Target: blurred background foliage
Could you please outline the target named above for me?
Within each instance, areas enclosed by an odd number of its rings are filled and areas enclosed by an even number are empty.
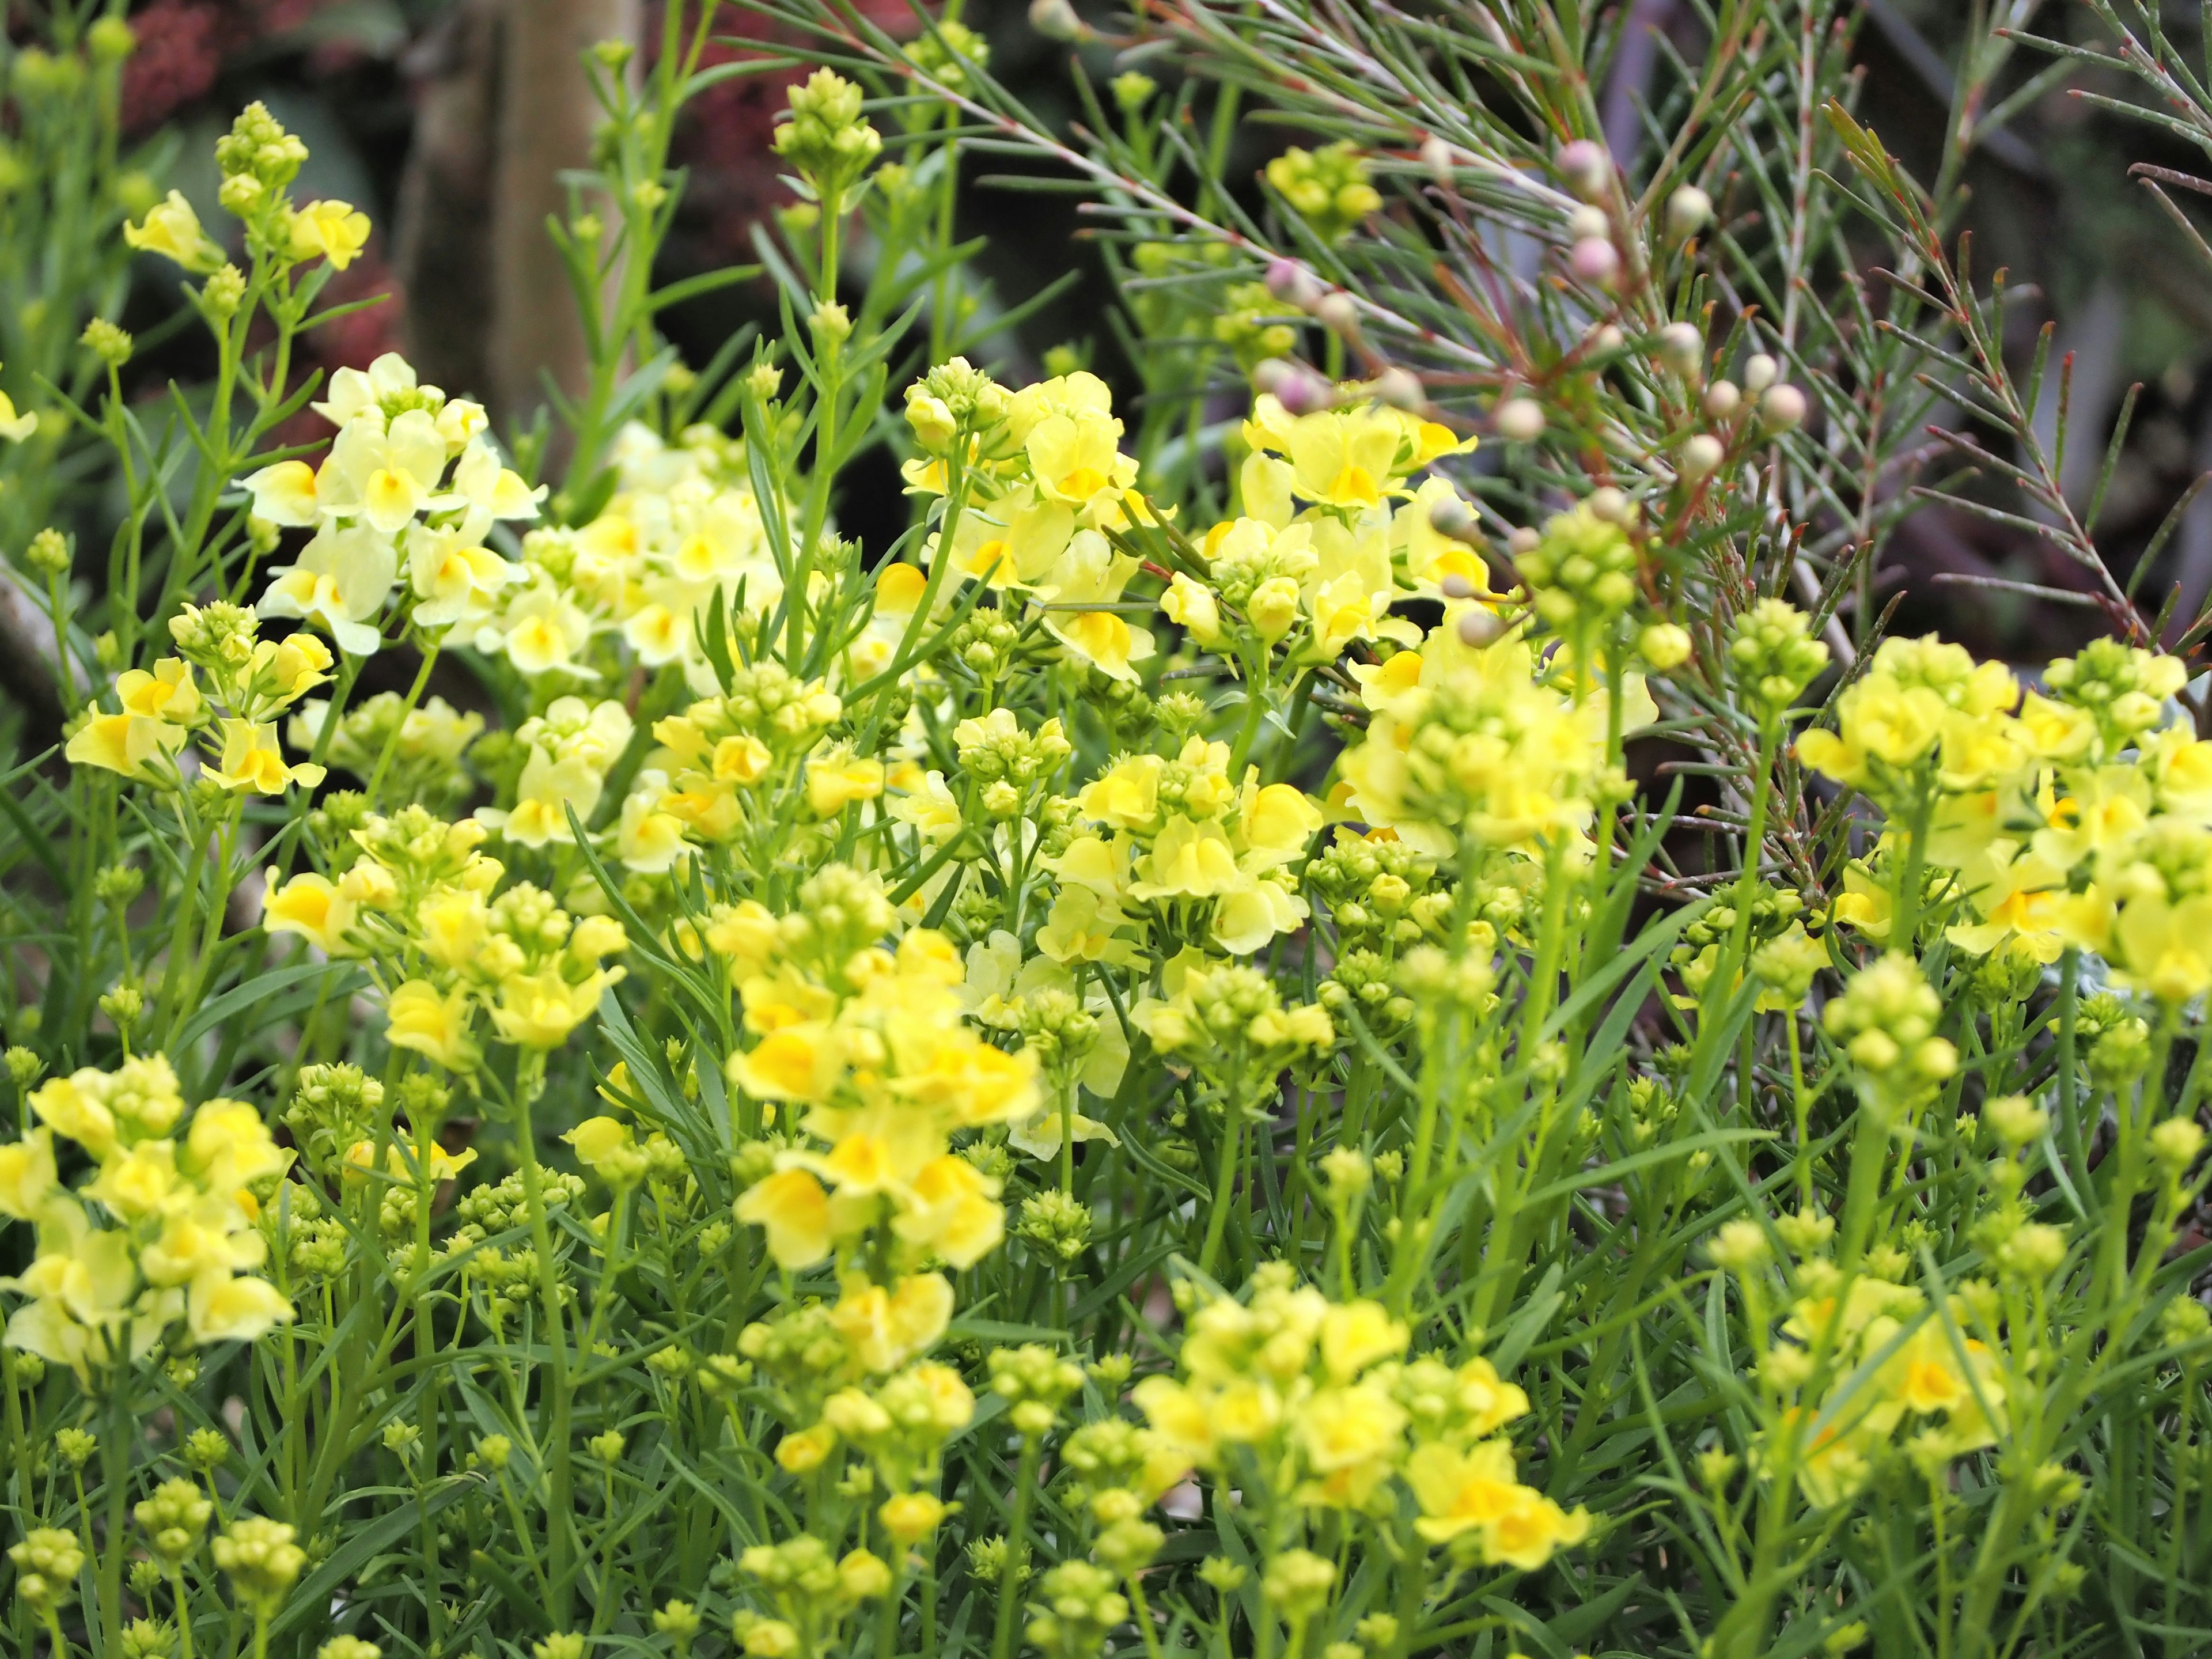
[[[558,169],[586,160],[596,113],[580,73],[562,78],[577,42],[624,33],[651,50],[659,8],[649,0],[146,0],[127,9],[137,46],[121,68],[116,117],[130,189],[179,188],[216,222],[210,141],[247,100],[262,99],[312,149],[310,193],[353,201],[377,224],[370,248],[338,283],[346,298],[380,299],[314,337],[309,370],[364,365],[383,350],[403,349],[431,381],[485,397],[505,432],[527,428],[545,375],[566,375],[576,345],[562,337],[568,298],[541,227],[564,197]],[[2142,101],[2141,86],[2118,71],[2024,47],[1961,61],[1990,25],[2104,47],[2111,35],[2077,0],[1863,0],[1850,20],[1862,118],[1924,183],[1941,171],[1954,104],[1963,97],[1983,119],[1963,174],[1974,272],[2008,271],[2008,350],[2023,377],[2047,325],[2055,361],[2072,357],[2068,494],[2087,495],[2130,387],[2142,387],[2097,531],[2100,549],[2117,574],[2130,574],[2192,479],[2212,469],[2212,284],[2181,231],[2129,169],[2139,162],[2191,172],[2196,147],[2096,100]],[[1936,629],[1978,652],[2033,664],[2107,628],[2098,610],[1937,579],[1985,576],[2085,593],[2090,579],[2049,541],[1939,501],[1909,518],[1884,556],[1880,580],[1901,602],[1891,626],[1910,633]],[[994,367],[1018,380],[1062,347],[1137,399],[1127,324],[1100,245],[1085,238],[1072,195],[993,186],[1014,162],[970,157],[961,233],[985,240],[973,268],[999,304],[1018,304],[1073,270],[1076,281],[994,340]],[[687,111],[678,152],[690,175],[684,216],[664,256],[669,279],[757,258],[757,242],[790,200],[768,145],[793,67],[725,80]],[[1699,0],[1625,0],[1585,9],[1621,17],[1600,96],[1613,149],[1632,148],[1666,53],[1696,62],[1708,34]],[[1025,0],[955,0],[954,12],[988,41],[991,71],[1048,123],[1079,119],[1065,46],[1031,28]],[[167,326],[178,311],[173,272],[150,257],[132,265],[123,319],[142,343],[125,373],[127,392],[150,405],[198,376],[199,336]],[[2173,639],[2212,593],[2212,491],[2193,502],[2141,584],[2151,611],[2178,586]],[[764,278],[703,295],[666,319],[688,361],[703,363],[735,330],[776,327],[775,290]],[[39,526],[56,491],[82,540],[100,534],[98,482],[59,475],[23,456],[0,517],[16,542]],[[846,527],[878,545],[908,519],[888,449],[843,507]],[[1251,179],[1300,133],[1247,120],[1237,133],[1228,176]],[[726,60],[793,49],[791,40],[735,4],[725,8]],[[2184,55],[2204,62],[2201,9],[2174,3],[2163,21]],[[917,27],[909,0],[855,0],[854,11],[889,27]],[[30,40],[44,11],[10,7],[10,42]],[[1139,49],[1138,66],[1173,91],[1175,61]],[[1091,46],[1086,66],[1101,81],[1122,66],[1111,46]],[[20,139],[27,121],[23,75],[14,74],[10,118]],[[27,365],[10,361],[3,381],[23,403]],[[2047,380],[2040,424],[2056,423],[2057,374]],[[2175,191],[2184,212],[2212,204]]]

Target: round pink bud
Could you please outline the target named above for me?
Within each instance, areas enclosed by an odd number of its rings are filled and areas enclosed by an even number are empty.
[[[1559,171],[1577,194],[1593,200],[1604,194],[1612,179],[1613,169],[1609,157],[1598,143],[1587,139],[1572,141],[1561,149],[1557,158]]]
[[[1602,286],[1610,284],[1619,274],[1620,255],[1609,240],[1595,237],[1586,237],[1574,243],[1570,254],[1570,266],[1576,276],[1583,281]]]
[[[1332,389],[1325,380],[1300,366],[1293,366],[1275,387],[1275,396],[1285,412],[1294,417],[1327,408],[1332,400]]]
[[[1303,311],[1310,309],[1319,293],[1318,285],[1308,271],[1296,261],[1286,258],[1278,258],[1270,263],[1264,277],[1265,286],[1273,296]]]

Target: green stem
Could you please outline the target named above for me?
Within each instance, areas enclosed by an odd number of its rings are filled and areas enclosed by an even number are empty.
[[[1011,1659],[1015,1617],[1027,1554],[1028,1531],[1042,1445],[1038,1436],[1024,1437],[1016,1482],[1013,1510],[1001,1571],[999,1605],[996,1610],[992,1651],[993,1659]]]
[[[515,1099],[519,1148],[526,1202],[537,1267],[550,1372],[550,1422],[544,1453],[549,1478],[548,1522],[554,1628],[568,1629],[575,1520],[572,1505],[571,1388],[561,1294],[536,1148],[532,1112],[536,1079],[519,1075]],[[542,1068],[543,1055],[525,1057],[524,1069],[534,1057]]]
[[[1198,1264],[1200,1273],[1212,1276],[1220,1253],[1233,1196],[1243,1140],[1243,1115],[1241,1101],[1232,1099],[1229,1104],[1212,1204]]]

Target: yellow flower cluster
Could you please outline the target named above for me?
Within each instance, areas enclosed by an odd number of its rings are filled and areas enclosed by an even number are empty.
[[[951,483],[946,452],[957,441],[965,442],[962,462],[970,495],[945,547],[941,532],[925,545],[925,569],[948,557],[953,580],[1018,592],[1043,607],[1044,627],[1069,656],[1121,681],[1135,680],[1133,664],[1152,655],[1156,643],[1148,630],[1133,627],[1115,609],[1139,562],[1115,550],[1105,533],[1152,520],[1151,508],[1136,489],[1138,464],[1118,448],[1123,428],[1105,383],[1086,371],[1055,377],[1009,395],[957,359],[909,390],[906,417],[929,454],[905,464],[909,489],[926,495],[942,495]]]
[[[1516,635],[1482,647],[1468,645],[1449,606],[1445,618],[1417,650],[1401,653],[1374,670],[1356,671],[1371,716],[1364,742],[1346,750],[1339,763],[1344,805],[1367,823],[1389,827],[1417,848],[1439,858],[1456,853],[1461,833],[1491,847],[1539,852],[1541,845],[1582,846],[1599,803],[1624,788],[1607,760],[1608,730],[1633,731],[1657,716],[1640,675],[1623,674],[1617,711],[1605,687],[1579,687]]]
[[[2069,946],[2108,957],[2127,983],[2176,1004],[2212,991],[2212,747],[2166,713],[2187,672],[2180,660],[2102,641],[2046,670],[2044,691],[2025,693],[2001,664],[1976,664],[1963,649],[1929,640],[1885,641],[1866,674],[1838,697],[1837,730],[1804,732],[1796,747],[1806,764],[1873,799],[1890,817],[1872,866],[1849,874],[1834,910],[1838,920],[1886,939],[1911,839],[1942,878],[1934,894],[1966,909],[1948,928],[1951,943],[1979,955],[2002,951],[2047,964]],[[1920,915],[1942,909],[1914,895]]]
[[[1294,665],[1331,662],[1357,641],[1419,642],[1419,629],[1388,612],[1401,597],[1436,597],[1449,577],[1455,592],[1487,592],[1482,561],[1465,544],[1437,532],[1431,520],[1442,503],[1459,501],[1449,481],[1434,477],[1413,489],[1408,477],[1437,460],[1474,447],[1441,425],[1356,397],[1341,407],[1292,415],[1273,393],[1261,393],[1242,431],[1249,453],[1237,471],[1242,516],[1212,525],[1197,544],[1206,580],[1178,570],[1161,597],[1162,611],[1205,648],[1242,643],[1270,651],[1280,645]]]
[[[1799,1281],[1807,1286],[1761,1364],[1761,1380],[1784,1404],[1778,1425],[1760,1449],[1760,1467],[1771,1474],[1790,1467],[1809,1500],[1826,1508],[1858,1492],[1900,1428],[1911,1430],[1905,1448],[1924,1468],[1937,1468],[1960,1455],[1995,1444],[2007,1426],[2004,1369],[1996,1350],[1978,1336],[1969,1297],[1954,1296],[1944,1310],[1931,1310],[1920,1290],[1868,1277],[1848,1281],[1825,1261],[1801,1266]],[[1817,1400],[1802,1399],[1807,1383],[1820,1376],[1831,1379]]]
[[[477,1008],[486,1009],[498,1040],[531,1050],[556,1048],[595,1008],[603,992],[623,975],[602,964],[629,945],[621,923],[603,915],[573,917],[548,894],[526,882],[493,894],[505,872],[501,863],[477,851],[489,831],[471,819],[448,824],[419,806],[390,817],[376,817],[350,834],[357,852],[336,881],[313,871],[296,873],[270,896],[264,924],[270,932],[298,933],[330,955],[367,956],[393,981],[387,1000],[388,1041],[454,1071],[471,1070],[480,1057],[471,1030]]]
[[[1297,870],[1323,821],[1322,811],[1294,785],[1260,785],[1255,767],[1237,785],[1229,778],[1230,746],[1194,736],[1171,758],[1148,753],[1124,757],[1080,791],[1077,806],[1088,828],[1048,862],[1059,878],[1060,892],[1037,944],[1060,962],[1132,961],[1135,937],[1205,944],[1233,955],[1249,955],[1304,923],[1310,906],[1297,890]]]
[[[635,422],[618,434],[611,455],[619,486],[596,515],[580,526],[538,528],[526,537],[512,591],[471,624],[477,649],[503,657],[527,678],[553,674],[586,682],[609,677],[632,665],[654,669],[676,664],[696,695],[715,690],[711,668],[698,645],[698,623],[718,599],[733,616],[760,617],[774,608],[782,595],[783,580],[770,549],[760,504],[747,477],[744,446],[709,427],[690,428],[672,445]]]
[[[372,654],[381,642],[380,617],[404,565],[418,626],[427,629],[481,629],[504,589],[524,578],[521,569],[483,544],[495,522],[534,520],[543,494],[502,465],[484,434],[487,418],[481,406],[418,383],[414,370],[397,354],[386,354],[366,371],[340,368],[316,410],[340,429],[319,467],[298,459],[273,463],[243,479],[256,518],[270,526],[313,529],[314,534],[290,565],[274,567],[258,607],[266,614],[316,621],[349,654]]]
[[[1214,1296],[1190,1312],[1176,1376],[1148,1376],[1132,1393],[1151,1430],[1146,1449],[1156,1486],[1193,1467],[1235,1480],[1250,1508],[1262,1503],[1385,1514],[1395,1510],[1401,1482],[1419,1505],[1420,1537],[1451,1547],[1455,1560],[1532,1571],[1588,1534],[1589,1520],[1517,1481],[1512,1446],[1498,1432],[1528,1409],[1525,1395],[1479,1357],[1455,1368],[1431,1356],[1407,1360],[1408,1330],[1373,1301],[1331,1302],[1313,1288],[1294,1286],[1286,1267],[1259,1272],[1249,1303]]]
[[[9,1320],[4,1341],[79,1374],[144,1358],[180,1322],[191,1343],[250,1340],[294,1316],[289,1302],[255,1272],[266,1255],[252,1186],[281,1175],[291,1156],[276,1146],[255,1108],[229,1099],[210,1099],[189,1112],[173,1071],[164,1056],[130,1060],[112,1073],[88,1068],[45,1083],[28,1097],[40,1127],[0,1148],[0,1216],[35,1224],[38,1242],[31,1265],[0,1285],[27,1299]],[[72,1140],[93,1158],[93,1173],[74,1191],[59,1184],[54,1137]]]
[[[801,1268],[840,1255],[846,1287],[836,1316],[856,1347],[874,1358],[925,1352],[950,1317],[951,1286],[928,1263],[968,1267],[999,1245],[1005,1225],[996,1182],[951,1148],[955,1133],[1028,1119],[1038,1108],[1036,1055],[1007,1053],[987,1042],[963,1018],[961,959],[950,941],[931,929],[909,929],[893,949],[882,943],[897,918],[876,878],[831,865],[801,887],[796,910],[779,919],[753,900],[719,911],[704,929],[704,944],[727,965],[752,1042],[728,1062],[732,1082],[795,1132],[765,1176],[738,1196],[737,1218],[763,1228],[771,1255],[785,1268]],[[860,1265],[862,1254],[892,1263],[899,1277],[889,1286],[872,1282]]]
[[[821,680],[803,681],[773,659],[735,667],[727,690],[695,702],[683,714],[661,719],[653,730],[659,746],[647,757],[647,772],[664,783],[651,811],[671,818],[702,844],[727,843],[770,815],[776,792],[799,781],[811,810],[823,818],[883,793],[884,764],[823,742],[823,733],[842,716],[842,699]]]
[[[181,758],[195,734],[222,747],[200,763],[200,774],[226,790],[276,794],[295,783],[311,787],[323,781],[325,769],[314,763],[288,763],[278,743],[275,717],[328,678],[331,655],[313,635],[298,632],[279,642],[258,638],[258,618],[252,610],[218,603],[204,608],[187,606],[169,625],[181,655],[159,659],[151,670],[126,670],[113,686],[117,712],[90,708],[69,738],[64,755],[72,763],[108,769],[136,781],[175,785],[182,781]],[[306,735],[295,724],[295,744]]]

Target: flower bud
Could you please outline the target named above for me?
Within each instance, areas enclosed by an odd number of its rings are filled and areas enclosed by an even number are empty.
[[[1686,378],[1696,377],[1704,366],[1705,345],[1703,333],[1693,323],[1678,322],[1668,325],[1660,332],[1657,356],[1667,368]]]
[[[1778,365],[1772,356],[1761,353],[1753,355],[1746,363],[1742,377],[1744,391],[1753,397],[1757,397],[1775,383],[1778,375]]]
[[[1290,372],[1279,378],[1273,392],[1286,413],[1296,416],[1328,408],[1334,400],[1333,388],[1319,376],[1300,365],[1290,365]]]
[[[1297,582],[1289,576],[1276,576],[1260,584],[1253,592],[1247,606],[1249,617],[1263,641],[1271,645],[1288,634],[1297,621],[1300,598]]]
[[[1638,652],[1652,667],[1663,672],[1677,666],[1690,656],[1693,643],[1686,629],[1671,623],[1655,623],[1644,628],[1638,635]]]
[[[1516,397],[1501,403],[1493,411],[1493,422],[1499,436],[1512,442],[1531,442],[1542,434],[1547,423],[1544,409],[1534,398]]]
[[[1666,229],[1669,239],[1677,242],[1686,241],[1710,222],[1713,209],[1711,198],[1705,191],[1694,185],[1685,185],[1677,189],[1668,199],[1666,210]]]
[[[1718,439],[1708,434],[1697,434],[1684,442],[1680,460],[1680,474],[1686,480],[1696,481],[1708,477],[1719,467],[1725,455],[1725,447]]]
[[[1410,412],[1419,412],[1426,406],[1427,399],[1425,390],[1418,376],[1403,368],[1394,366],[1385,370],[1374,383],[1373,392],[1377,400],[1390,407]]]
[[[1762,423],[1770,431],[1779,433],[1792,429],[1802,422],[1807,412],[1807,399],[1800,389],[1787,384],[1778,384],[1769,388],[1759,400],[1759,410]]]
[[[1286,258],[1279,258],[1269,263],[1263,283],[1271,295],[1302,311],[1310,310],[1320,296],[1321,289],[1312,276],[1297,261]]]
[[[1455,631],[1460,641],[1471,648],[1482,649],[1494,643],[1504,634],[1504,624],[1493,611],[1475,606],[1462,613],[1457,621]]]
[[[1611,160],[1599,143],[1583,138],[1564,145],[1557,155],[1557,169],[1572,189],[1586,201],[1596,201],[1607,192],[1613,176]]]
[[[1069,0],[1032,0],[1028,15],[1030,27],[1048,40],[1071,42],[1080,39],[1085,28]]]
[[[1452,147],[1438,136],[1430,135],[1419,148],[1419,158],[1437,184],[1443,188],[1449,189],[1455,182]]]
[[[1570,237],[1577,240],[1593,238],[1610,240],[1611,220],[1603,209],[1594,205],[1585,205],[1577,209],[1570,216],[1568,226]]]
[[[1726,420],[1735,413],[1742,400],[1739,386],[1729,380],[1722,380],[1714,382],[1708,389],[1704,400],[1704,407],[1707,415],[1717,420]]]
[[[1586,237],[1574,243],[1570,253],[1570,268],[1578,279],[1601,286],[1609,286],[1619,275],[1620,256],[1610,240],[1599,237]]]
[[[1469,504],[1455,494],[1439,498],[1430,509],[1429,526],[1436,532],[1454,540],[1471,544],[1480,539],[1477,520]]]
[[[1322,296],[1310,308],[1315,318],[1333,332],[1346,338],[1356,337],[1360,331],[1360,319],[1357,306],[1350,295],[1341,290],[1334,290]]]

